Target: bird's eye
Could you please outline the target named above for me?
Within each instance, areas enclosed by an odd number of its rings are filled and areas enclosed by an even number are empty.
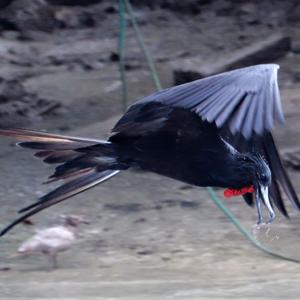
[[[261,174],[260,178],[262,179],[260,180],[266,180],[267,179],[267,175],[265,174]]]
[[[263,173],[264,174],[261,174],[258,176],[260,181],[263,183],[268,183],[269,181],[269,176],[267,174]]]

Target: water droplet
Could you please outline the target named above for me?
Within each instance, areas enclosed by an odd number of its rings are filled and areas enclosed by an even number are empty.
[[[270,242],[275,241],[279,239],[279,235],[276,232],[276,230],[271,230],[274,228],[272,228],[270,223],[263,223],[259,224],[256,224],[252,226],[251,231],[252,235],[254,236],[256,240],[262,243]]]

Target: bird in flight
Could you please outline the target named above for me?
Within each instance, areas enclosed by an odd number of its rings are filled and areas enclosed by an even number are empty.
[[[257,213],[257,223],[265,222],[264,209],[268,214],[267,222],[271,222],[275,217],[275,206],[283,215],[288,216],[283,199],[284,195],[293,203],[295,208],[300,210],[300,205],[297,195],[283,166],[274,142],[271,131],[275,122],[283,124],[284,120],[277,80],[278,64],[264,64],[234,70],[159,91],[134,103],[114,126],[111,135],[107,141],[65,136],[24,129],[0,129],[0,135],[13,137],[20,141],[19,146],[36,150],[35,156],[50,164],[59,164],[47,182],[64,181],[61,186],[43,196],[36,202],[20,210],[21,216],[2,230],[1,236],[17,224],[44,209],[67,199],[109,179],[121,171],[134,167],[176,179],[199,187],[225,187],[225,196],[242,195],[248,205],[256,205]]]

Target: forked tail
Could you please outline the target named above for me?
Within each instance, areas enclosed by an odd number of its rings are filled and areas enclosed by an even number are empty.
[[[86,139],[45,133],[44,132],[22,129],[0,129],[0,136],[7,136],[22,141],[17,144],[22,147],[36,150],[35,156],[42,159],[45,163],[52,164],[59,164],[46,183],[63,180],[64,184],[47,194],[38,199],[38,201],[20,210],[19,213],[25,213],[6,227],[0,233],[0,237],[20,222],[44,209],[69,198],[105,181],[120,172],[120,169],[124,169],[124,165],[121,166],[118,162],[118,158],[113,144],[107,141]]]

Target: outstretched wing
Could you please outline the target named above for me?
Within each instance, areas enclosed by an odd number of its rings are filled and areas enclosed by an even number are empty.
[[[196,113],[204,120],[211,122],[215,122],[218,128],[228,125],[232,133],[240,132],[247,138],[251,137],[254,132],[259,134],[271,130],[275,121],[283,124],[284,120],[277,81],[277,71],[280,66],[273,64],[265,64],[239,69],[209,77],[160,91],[142,99],[131,106],[125,116],[119,121],[118,125],[138,114],[141,107],[150,102],[157,102],[168,106],[188,109]]]
[[[280,189],[282,189],[290,201],[300,210],[300,204],[298,198],[287,174],[282,164],[271,133],[275,121],[284,125],[284,120],[277,80],[277,73],[279,66],[274,64],[263,64],[235,70],[159,91],[142,99],[131,106],[126,113],[114,127],[113,132],[132,131],[129,129],[141,128],[140,124],[144,124],[144,131],[157,129],[165,120],[158,117],[163,106],[170,108],[183,108],[196,113],[203,121],[214,122],[219,129],[221,136],[241,151],[257,151],[262,153],[270,166],[273,178],[270,193],[273,202],[283,214],[287,215]],[[142,115],[150,102],[155,109],[153,104],[157,102],[157,118],[152,118],[155,113],[151,112],[152,119],[147,123]],[[246,203],[251,204],[251,197],[246,197]]]

